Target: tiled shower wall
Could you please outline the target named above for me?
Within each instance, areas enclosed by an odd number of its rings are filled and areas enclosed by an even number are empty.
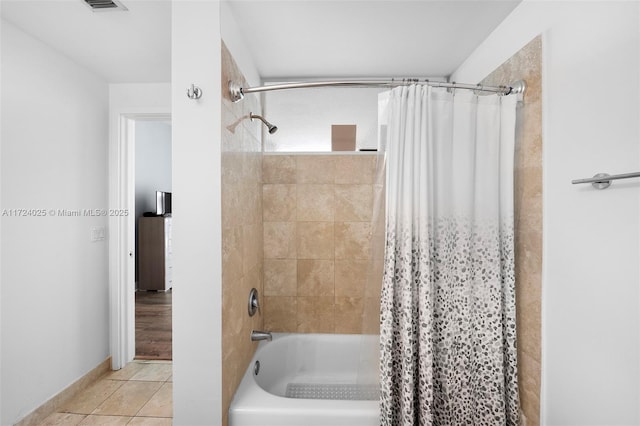
[[[249,337],[252,329],[262,329],[263,323],[262,315],[248,316],[247,303],[250,288],[255,287],[262,294],[263,261],[262,246],[263,227],[262,222],[262,158],[259,122],[249,120],[249,112],[260,113],[260,106],[256,95],[246,95],[242,102],[232,103],[228,97],[227,83],[232,80],[246,83],[224,43],[222,49],[222,115],[223,125],[221,142],[222,152],[221,176],[222,188],[222,375],[223,387],[222,391],[223,425],[228,423],[228,407],[257,346]]]
[[[353,153],[324,155],[264,155],[263,162],[264,279],[264,325],[266,329],[279,332],[362,333],[365,291],[370,265],[376,155]]]
[[[521,405],[529,426],[539,426],[541,355],[541,284],[542,262],[542,130],[541,113],[542,109],[541,92],[541,37],[537,37],[483,80],[481,84],[494,85],[506,85],[515,80],[526,80],[527,88],[523,104],[518,107],[515,161],[515,240],[518,355],[518,370]]]
[[[371,254],[376,260],[383,251],[383,226],[373,226],[374,199],[376,192],[376,155],[367,154],[297,155],[261,155],[260,122],[248,120],[249,111],[260,111],[258,99],[249,94],[241,103],[235,104],[223,97],[222,172],[223,280],[223,424],[227,424],[228,406],[255,349],[248,337],[252,329],[265,329],[277,332],[325,332],[346,333],[377,332],[381,261],[370,262]],[[516,262],[519,375],[521,404],[529,425],[539,425],[540,363],[540,310],[542,225],[541,42],[539,36],[485,79],[483,84],[505,84],[522,78],[529,84],[523,105],[519,109],[515,166],[516,184]],[[229,79],[245,80],[223,44],[223,95]],[[263,304],[262,313],[250,319],[246,313],[246,300],[251,287],[259,288]]]

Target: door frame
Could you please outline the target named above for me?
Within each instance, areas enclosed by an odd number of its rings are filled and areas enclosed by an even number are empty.
[[[110,164],[110,192],[110,212],[115,213],[109,215],[109,304],[110,326],[110,347],[112,370],[119,370],[135,358],[135,186],[135,121],[171,121],[171,114],[167,112],[121,112],[113,117],[115,138],[111,137]]]

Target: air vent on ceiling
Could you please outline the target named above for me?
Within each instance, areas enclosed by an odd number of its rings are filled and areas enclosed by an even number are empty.
[[[89,6],[92,10],[96,12],[103,11],[115,11],[117,10],[124,11],[128,10],[122,3],[117,0],[83,0],[83,2]]]

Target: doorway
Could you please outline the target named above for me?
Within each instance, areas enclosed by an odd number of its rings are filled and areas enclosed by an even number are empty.
[[[171,314],[173,282],[172,278],[171,207],[172,185],[171,162],[171,120],[136,120],[134,122],[135,130],[134,148],[135,164],[134,178],[135,208],[135,303],[135,359],[152,360],[172,360],[172,329]]]
[[[141,303],[136,303],[138,292],[139,270],[136,274],[139,257],[137,238],[139,219],[146,217],[170,223],[172,218],[164,212],[158,215],[156,191],[166,194],[164,208],[167,208],[166,195],[170,194],[171,160],[158,161],[158,150],[136,155],[136,147],[145,137],[135,130],[156,127],[147,138],[156,143],[160,139],[167,139],[170,147],[171,115],[167,112],[150,113],[140,112],[125,113],[121,111],[117,116],[117,136],[112,153],[112,204],[114,211],[127,212],[119,217],[110,217],[111,335],[112,368],[117,371],[138,356],[136,348],[139,339],[158,347],[149,354],[140,353],[140,359],[171,359],[172,330],[171,315],[172,281],[160,290],[144,292],[149,298],[139,298]],[[159,167],[156,163],[163,163],[169,170],[169,182],[148,186],[142,191],[136,191],[136,171],[150,168],[152,172]],[[136,199],[136,192],[144,192],[146,201]],[[171,251],[171,238],[161,245]],[[170,255],[166,265],[171,266]],[[156,286],[161,287],[155,279]]]

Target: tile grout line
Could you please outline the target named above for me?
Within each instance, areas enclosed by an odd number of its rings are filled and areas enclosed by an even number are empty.
[[[158,392],[162,387],[162,384],[149,398],[148,400],[144,402],[134,415],[133,418],[138,417],[139,412],[143,409],[146,405]],[[142,415],[141,417],[143,417]]]
[[[139,409],[133,417],[133,418],[138,417],[151,417],[149,416],[137,416],[140,412],[162,388],[167,382],[170,377],[172,377],[172,373],[171,375],[169,375],[165,381],[155,381],[158,383],[162,383],[160,386],[149,398]],[[173,406],[173,402],[172,400],[172,404]]]
[[[174,417],[154,416],[138,416],[140,412],[162,388],[167,383],[172,379],[173,370],[165,379],[159,380],[133,380],[134,376],[140,372],[138,371],[127,379],[112,379],[107,377],[113,372],[106,372],[99,377],[91,386],[93,386],[101,381],[122,382],[117,388],[110,392],[96,404],[91,413],[82,413],[70,410],[65,410],[61,407],[55,414],[67,415],[82,416],[78,424],[84,422],[89,416],[100,417],[116,417],[129,418],[128,425],[135,418],[156,418],[171,419]],[[115,414],[97,413],[95,411],[127,383],[142,383],[140,382],[155,383],[161,384],[156,391],[144,402],[134,415],[124,414],[119,413]],[[167,364],[172,366],[172,361],[159,363],[155,362],[143,362],[139,364]]]
[[[88,413],[78,413],[70,411],[63,411],[66,413],[85,415],[85,418],[91,415],[95,410],[115,393],[122,385],[119,386],[119,387],[115,389],[110,393],[104,399],[98,403],[91,413],[87,414]],[[95,381],[96,382],[89,387],[91,387],[95,386],[98,383],[103,380],[112,380],[104,378],[110,373],[107,371]],[[90,388],[88,388],[84,391],[86,391]],[[116,381],[118,380],[114,380],[112,381]],[[70,403],[71,401],[67,402]]]

